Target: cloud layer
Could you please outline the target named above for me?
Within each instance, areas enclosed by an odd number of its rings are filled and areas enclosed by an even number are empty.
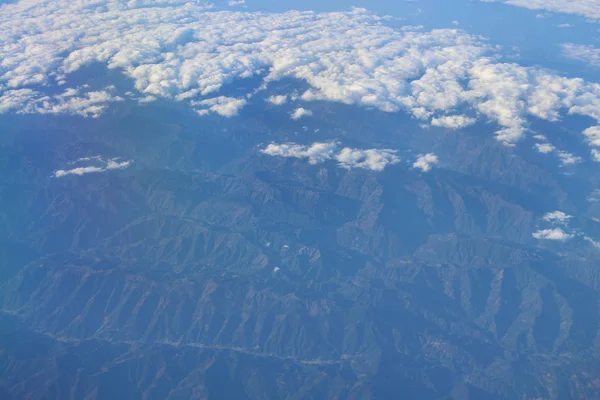
[[[297,78],[308,83],[309,89],[299,96],[302,101],[325,100],[375,108],[388,112],[403,111],[431,125],[458,130],[474,123],[477,118],[496,122],[496,138],[508,143],[517,142],[527,130],[529,116],[557,122],[566,113],[584,115],[600,121],[600,85],[562,77],[542,69],[500,62],[492,47],[480,38],[455,29],[424,32],[415,28],[393,29],[384,25],[380,17],[360,9],[341,13],[290,12],[278,14],[238,12],[213,12],[203,3],[172,0],[158,2],[144,1],[107,0],[99,3],[94,0],[22,0],[0,7],[0,31],[6,34],[0,50],[0,112],[37,112],[97,116],[112,102],[122,100],[108,91],[89,91],[69,87],[60,95],[48,94],[48,87],[68,83],[70,74],[96,62],[121,71],[132,79],[141,97],[148,100],[161,97],[187,102],[201,114],[216,113],[226,117],[235,116],[253,94],[240,98],[223,97],[218,91],[222,86],[237,79],[261,76],[264,84],[284,78]],[[540,8],[546,3],[566,3],[533,1]],[[70,96],[72,89],[82,92]]]
[[[551,12],[566,13],[585,17],[594,20],[600,20],[600,3],[596,0],[480,0],[484,2],[502,2],[511,5],[526,8],[533,10],[546,10]]]

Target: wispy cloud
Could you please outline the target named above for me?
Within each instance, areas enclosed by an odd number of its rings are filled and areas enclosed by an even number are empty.
[[[563,54],[565,57],[577,60],[582,61],[595,68],[600,68],[600,49],[590,45],[586,45],[567,43],[562,45]]]
[[[128,167],[132,164],[132,160],[126,161],[119,161],[119,158],[115,158],[104,161],[98,156],[94,157],[86,157],[78,159],[77,162],[82,162],[97,161],[96,165],[83,166],[65,170],[61,169],[54,172],[53,176],[57,178],[73,175],[81,176],[86,174],[106,172],[111,170],[124,169]]]
[[[596,0],[480,0],[483,2],[501,2],[515,6],[526,8],[533,10],[544,10],[552,12],[571,14],[585,17],[594,20],[600,20],[600,3]]]

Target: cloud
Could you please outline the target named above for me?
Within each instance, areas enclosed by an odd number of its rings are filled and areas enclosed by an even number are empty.
[[[536,143],[535,146],[538,152],[545,154],[553,152],[556,148],[552,145],[549,143]]]
[[[235,116],[247,102],[247,97],[233,99],[220,96],[219,89],[237,79],[261,77],[263,87],[274,81],[290,78],[303,80],[309,88],[300,97],[306,101],[323,100],[374,108],[387,112],[406,112],[425,123],[457,129],[483,118],[495,122],[497,139],[509,144],[517,142],[527,132],[528,118],[534,117],[556,122],[568,113],[594,118],[600,125],[600,85],[575,78],[565,78],[544,69],[500,62],[496,49],[481,38],[457,29],[424,31],[411,26],[398,30],[385,25],[383,18],[361,9],[344,12],[321,13],[292,11],[283,13],[213,12],[208,3],[179,0],[149,1],[105,0],[99,5],[85,1],[55,0],[22,0],[3,5],[0,14],[0,32],[8,32],[0,49],[0,112],[72,114],[95,117],[120,98],[108,90],[82,92],[74,96],[67,95],[72,88],[58,95],[48,88],[68,81],[71,74],[95,62],[122,72],[132,80],[138,96],[146,99],[167,98],[191,104],[202,115],[214,112],[224,116]],[[593,3],[545,0],[508,0],[512,3],[535,4],[534,9],[570,7],[590,15],[598,9]],[[473,114],[461,115],[466,109]]]
[[[567,241],[573,238],[575,235],[567,233],[560,228],[555,228],[553,229],[546,229],[537,231],[532,234],[535,239],[544,240],[562,241],[563,242]]]
[[[526,8],[533,10],[544,10],[552,12],[571,14],[580,16],[595,20],[600,20],[600,3],[596,0],[480,0],[483,2],[502,2],[511,5]]]
[[[427,172],[431,170],[433,166],[438,165],[438,157],[432,153],[428,153],[423,155],[419,155],[417,160],[413,164],[413,168],[417,169],[421,169],[423,172]]]
[[[80,93],[80,89],[70,88],[64,92],[51,97],[30,89],[23,89],[9,90],[2,93],[0,90],[0,114],[9,111],[15,111],[22,114],[32,114],[77,115],[84,117],[98,117],[105,111],[109,104],[115,102],[124,100],[121,97],[115,96],[109,90],[95,91]]]
[[[564,151],[558,151],[557,154],[560,161],[563,166],[570,165],[578,163],[582,161],[582,158],[571,153]]]
[[[312,111],[304,109],[305,108],[299,107],[291,114],[291,118],[294,120],[297,120],[304,117],[313,115]]]
[[[476,122],[476,119],[468,117],[464,115],[454,115],[452,116],[446,116],[438,118],[432,118],[431,123],[432,126],[449,128],[452,129],[458,129],[466,127],[472,125]]]
[[[266,101],[271,104],[277,106],[285,104],[288,100],[288,96],[286,95],[275,95],[267,98]]]
[[[395,151],[387,149],[373,149],[363,150],[347,148],[343,148],[335,157],[341,167],[349,169],[354,168],[361,168],[376,171],[383,171],[387,165],[399,163],[400,159],[395,155]]]
[[[205,115],[211,113],[216,113],[224,117],[233,117],[238,115],[240,110],[246,105],[247,101],[244,99],[227,97],[225,96],[220,96],[218,97],[200,101],[192,101],[191,105],[195,107],[201,107],[196,110],[200,115]]]
[[[132,164],[132,160],[126,161],[117,161],[120,159],[115,158],[104,161],[99,157],[86,157],[78,159],[77,162],[88,161],[98,161],[100,165],[95,165],[83,167],[77,167],[72,169],[64,170],[58,170],[53,173],[54,177],[58,178],[63,177],[69,175],[75,175],[80,176],[91,173],[99,173],[119,169],[124,169],[128,167]]]
[[[541,141],[541,142],[534,145],[537,151],[544,154],[555,153],[563,166],[572,165],[581,162],[582,158],[578,156],[568,152],[561,150],[559,150],[554,146],[546,141],[546,137],[542,135],[535,135],[534,138]]]
[[[573,217],[561,211],[557,211],[546,213],[543,218],[546,222],[556,223],[564,225],[568,224],[569,220],[573,218]]]
[[[343,168],[350,169],[357,168],[375,171],[383,171],[386,166],[398,163],[400,160],[395,151],[388,149],[368,149],[340,148],[339,142],[319,142],[309,145],[300,145],[292,143],[278,144],[272,143],[260,152],[271,156],[290,157],[308,160],[310,164],[319,164],[329,160],[337,161],[339,166]]]
[[[600,49],[590,45],[586,45],[567,43],[562,45],[562,53],[565,57],[585,62],[586,63],[595,68],[600,68]]]
[[[322,142],[320,143],[314,143],[310,146],[294,144],[294,143],[277,144],[271,143],[263,150],[261,152],[270,156],[291,157],[303,159],[308,159],[310,164],[318,164],[333,159],[338,149],[338,144],[335,142]]]

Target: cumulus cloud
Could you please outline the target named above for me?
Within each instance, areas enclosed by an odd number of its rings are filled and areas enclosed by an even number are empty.
[[[565,213],[557,210],[557,211],[546,213],[543,218],[546,222],[556,223],[564,225],[568,224],[569,220],[573,218],[572,216]]]
[[[119,169],[124,169],[128,167],[132,164],[132,160],[126,161],[119,161],[119,158],[115,158],[104,161],[101,157],[97,156],[93,157],[86,157],[78,159],[77,162],[88,161],[98,161],[97,165],[93,165],[82,167],[78,167],[65,170],[61,169],[54,172],[53,176],[57,178],[63,177],[69,175],[75,175],[80,176],[91,173],[99,173]]]
[[[573,238],[575,235],[567,233],[560,228],[555,228],[553,229],[546,229],[537,231],[532,234],[535,239],[544,240],[562,241],[563,242],[567,241]]]
[[[212,12],[208,3],[179,0],[149,1],[106,0],[98,4],[90,0],[19,0],[0,9],[0,32],[7,32],[0,50],[0,112],[43,112],[97,116],[112,102],[120,100],[109,92],[87,92],[74,96],[63,96],[46,93],[41,89],[69,81],[69,75],[92,63],[99,62],[130,77],[140,98],[151,99],[162,97],[190,103],[201,114],[214,113],[233,117],[246,103],[246,99],[223,98],[218,92],[224,85],[239,79],[262,76],[264,88],[268,83],[286,78],[301,79],[309,86],[301,96],[304,101],[324,100],[375,108],[387,112],[403,111],[427,123],[457,129],[472,123],[476,117],[489,119],[498,125],[497,138],[505,143],[516,143],[527,130],[527,120],[530,116],[557,122],[566,113],[582,115],[600,121],[600,86],[575,78],[565,78],[543,69],[499,62],[493,47],[480,38],[456,29],[425,31],[410,26],[398,30],[385,25],[383,18],[361,9],[336,13],[292,12],[280,13]],[[534,8],[578,6],[586,1],[526,0]],[[586,13],[590,14],[596,8],[589,2]],[[472,110],[473,115],[463,116],[464,110]]]
[[[239,98],[234,98],[223,96],[200,101],[192,101],[191,105],[195,107],[200,107],[196,110],[199,115],[205,115],[211,113],[216,113],[225,117],[230,117],[237,116],[239,112],[246,104],[247,100]]]
[[[413,168],[418,169],[424,172],[431,171],[432,167],[438,164],[438,157],[432,153],[428,153],[423,155],[419,155],[417,159],[413,164]]]
[[[286,95],[273,95],[275,96],[271,96],[266,99],[268,103],[269,103],[276,106],[285,104],[288,100],[288,96]]]
[[[299,107],[291,114],[291,118],[294,120],[297,120],[304,117],[311,116],[313,115],[312,111],[304,109],[305,108]]]
[[[394,150],[386,149],[369,149],[341,148],[339,142],[317,142],[310,145],[300,145],[292,143],[278,144],[272,143],[260,152],[271,156],[288,157],[303,159],[307,159],[310,164],[318,164],[330,160],[337,161],[340,167],[348,169],[358,168],[376,171],[383,171],[387,165],[395,164],[401,161]]]
[[[526,8],[533,10],[544,10],[552,12],[564,13],[582,16],[594,20],[600,20],[600,3],[596,0],[480,0],[484,2],[502,2],[511,5]]]

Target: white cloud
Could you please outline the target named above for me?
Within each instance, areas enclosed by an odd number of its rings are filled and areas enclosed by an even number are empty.
[[[568,224],[569,220],[573,218],[573,217],[561,211],[557,211],[546,213],[543,218],[546,222],[556,223],[564,225]]]
[[[535,239],[544,240],[562,241],[563,242],[567,241],[573,238],[575,235],[567,233],[560,228],[555,228],[553,229],[546,229],[537,231],[532,234]]]
[[[600,126],[593,126],[595,127],[590,127],[584,130],[583,134],[585,135],[591,146],[600,147]]]
[[[234,6],[244,6],[246,4],[246,0],[229,0],[228,3],[228,5],[233,7]]]
[[[285,104],[288,100],[288,96],[286,95],[273,95],[275,96],[271,96],[266,99],[268,103],[269,103],[276,106]]]
[[[240,110],[246,105],[247,101],[244,99],[236,98],[232,98],[224,96],[220,96],[218,97],[200,101],[192,101],[190,104],[195,107],[200,107],[197,111],[201,116],[209,113],[216,113],[224,117],[232,117],[237,116]]]
[[[585,62],[592,66],[596,68],[600,68],[600,49],[590,45],[586,45],[567,43],[562,45],[563,55],[568,58],[574,59]]]
[[[480,0],[484,2],[502,2],[508,4],[533,10],[545,10],[553,12],[572,14],[585,17],[594,20],[600,20],[600,3],[596,0]]]
[[[431,125],[439,127],[443,127],[453,129],[458,129],[473,125],[476,121],[475,119],[462,115],[453,115],[451,116],[446,116],[438,118],[432,118]]]
[[[75,175],[80,176],[91,173],[99,173],[109,171],[109,170],[124,169],[130,166],[132,162],[131,160],[127,161],[121,161],[117,158],[110,159],[104,162],[100,157],[96,156],[97,157],[86,157],[78,159],[77,162],[88,161],[98,161],[98,165],[94,165],[82,167],[78,167],[66,170],[58,170],[53,173],[54,177],[58,178],[70,175]]]
[[[354,168],[358,168],[369,169],[375,171],[383,171],[387,165],[399,163],[400,159],[395,155],[395,151],[387,149],[372,149],[364,150],[348,148],[344,148],[339,153],[335,155],[335,158],[341,167],[349,169]]]
[[[599,248],[600,248],[600,241],[597,241],[590,237],[586,236],[584,236],[584,240],[585,240],[592,244],[594,247]]]
[[[600,201],[600,189],[595,189],[588,195],[587,200],[587,201],[592,202],[596,202]]]
[[[596,162],[600,162],[600,151],[596,149],[592,149],[591,152],[592,160]]]
[[[367,149],[341,148],[338,142],[318,142],[310,145],[300,145],[292,143],[280,144],[271,143],[264,149],[260,152],[271,156],[290,157],[308,160],[310,164],[318,164],[330,160],[337,161],[339,166],[347,169],[358,168],[376,171],[380,171],[384,170],[386,166],[398,163],[400,160],[395,151],[388,149]]]
[[[546,141],[545,136],[541,135],[534,135],[535,138],[542,141],[541,143],[536,143],[534,146],[538,152],[545,154],[555,153],[558,158],[563,166],[572,165],[581,162],[582,158],[578,156],[563,150],[559,150],[554,146]]]
[[[423,155],[419,155],[417,159],[413,164],[413,168],[417,169],[421,169],[423,172],[427,172],[431,170],[433,166],[437,165],[439,161],[437,156],[432,153],[428,153]]]
[[[566,113],[582,115],[600,121],[600,85],[573,78],[565,78],[543,69],[499,62],[498,53],[481,38],[456,29],[422,31],[412,27],[394,29],[383,24],[383,18],[359,9],[348,12],[322,13],[294,11],[283,13],[212,12],[208,4],[180,0],[149,1],[105,0],[99,4],[87,1],[55,0],[20,0],[13,4],[4,4],[0,10],[0,32],[8,32],[0,49],[0,112],[40,112],[98,116],[111,102],[120,100],[110,90],[72,95],[53,95],[33,90],[32,85],[47,86],[69,81],[70,74],[95,61],[119,70],[132,79],[138,96],[147,99],[163,97],[191,103],[202,114],[213,112],[226,116],[236,115],[247,100],[216,97],[221,87],[238,79],[263,76],[263,87],[276,80],[294,78],[305,81],[309,88],[301,97],[306,101],[325,100],[375,108],[387,112],[406,111],[416,118],[441,126],[458,127],[474,122],[470,118],[456,115],[472,108],[477,116],[498,123],[497,138],[507,143],[517,142],[527,130],[527,119],[532,116],[556,122]],[[539,9],[572,5],[579,10],[584,2],[526,0]],[[597,8],[589,2],[586,14]]]
[[[582,161],[581,157],[575,155],[571,153],[564,151],[558,151],[557,154],[560,161],[563,166],[570,165],[578,163]]]
[[[304,117],[313,115],[312,111],[304,109],[305,108],[299,107],[291,114],[291,118],[294,120],[297,120]]]
[[[549,143],[536,143],[535,146],[538,152],[546,154],[549,153],[553,152],[556,148],[552,145]]]
[[[261,150],[262,153],[273,156],[290,157],[304,159],[308,159],[310,164],[317,164],[333,159],[339,147],[336,142],[318,142],[308,146],[291,143],[279,144],[270,143],[264,150]]]

